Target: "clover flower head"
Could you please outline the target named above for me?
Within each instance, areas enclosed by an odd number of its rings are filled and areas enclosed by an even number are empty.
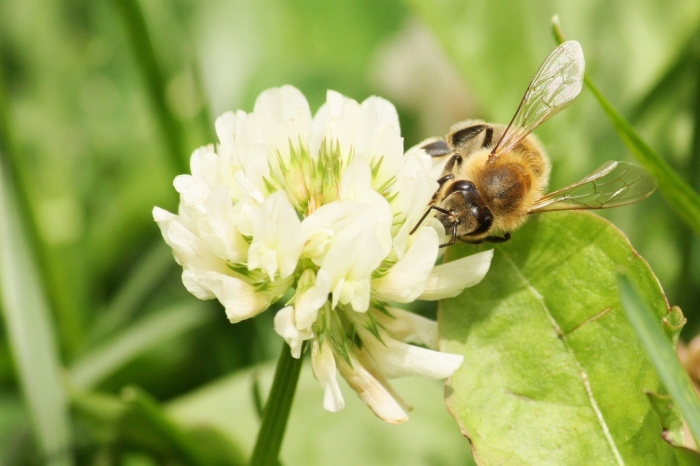
[[[256,316],[286,295],[287,300],[274,318],[275,331],[287,342],[294,357],[299,358],[306,344],[310,348],[312,372],[325,392],[323,406],[330,411],[342,410],[344,402],[338,383],[338,372],[380,419],[393,423],[407,421],[406,405],[387,383],[389,378],[415,374],[438,378],[450,376],[460,365],[463,357],[427,349],[437,347],[437,323],[388,304],[454,296],[482,279],[490,264],[492,250],[435,266],[444,227],[430,217],[411,235],[438,185],[429,175],[431,162],[416,150],[404,154],[396,110],[388,101],[374,96],[360,103],[329,90],[326,102],[313,117],[305,97],[292,86],[265,90],[257,99],[253,112],[227,112],[215,121],[219,143],[196,149],[191,158],[191,174],[178,176],[173,183],[181,198],[177,215],[156,207],[152,213],[183,271],[183,285],[199,299],[219,299],[232,323]]]

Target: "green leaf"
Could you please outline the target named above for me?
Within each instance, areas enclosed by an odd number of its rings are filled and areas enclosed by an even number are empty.
[[[651,362],[658,372],[667,390],[685,418],[697,444],[700,439],[700,402],[690,379],[677,357],[675,349],[665,334],[656,316],[642,299],[628,277],[621,275],[619,284],[622,304],[625,311],[643,347],[646,351]]]
[[[35,435],[48,464],[73,464],[69,454],[72,438],[67,399],[60,378],[60,363],[50,311],[37,264],[17,204],[12,180],[8,176],[4,160],[0,159],[0,280],[1,306],[6,329],[13,354],[20,384],[27,404]]]
[[[621,307],[617,286],[617,272],[624,269],[660,321],[668,312],[665,296],[647,263],[636,253],[622,233],[608,221],[587,212],[562,212],[533,217],[508,243],[497,246],[489,272],[483,282],[455,298],[443,302],[439,314],[441,350],[464,355],[465,361],[448,383],[447,406],[473,444],[476,460],[485,464],[535,464],[539,465],[586,464],[677,464],[673,448],[661,438],[662,426],[644,391],[660,392],[661,385]],[[451,249],[450,257],[474,253],[474,246]]]

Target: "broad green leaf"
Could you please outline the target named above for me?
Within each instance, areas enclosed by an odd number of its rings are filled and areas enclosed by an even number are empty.
[[[15,361],[19,382],[27,405],[35,435],[48,464],[72,464],[72,460],[68,454],[72,437],[66,397],[60,379],[60,363],[50,311],[40,275],[17,204],[12,181],[8,175],[4,161],[0,160],[0,306]]]
[[[641,298],[628,278],[622,274],[619,281],[621,300],[623,308],[636,332],[643,347],[646,351],[652,364],[656,369],[666,388],[683,415],[697,443],[700,438],[700,401],[689,377],[678,358],[676,352],[665,334],[654,313]]]
[[[353,466],[358,465],[389,465],[422,466],[427,464],[442,465],[458,464],[467,466],[472,464],[468,447],[445,408],[443,400],[443,382],[413,377],[395,380],[392,384],[404,399],[414,407],[407,423],[396,426],[379,421],[348,386],[341,381],[341,388],[347,405],[340,412],[332,413],[323,409],[323,392],[311,373],[309,362],[305,360],[281,451],[280,462],[286,466],[311,465]],[[185,425],[210,425],[218,428],[245,448],[247,457],[251,453],[260,424],[256,411],[253,391],[254,381],[258,378],[263,394],[269,393],[274,367],[267,364],[254,369],[241,372],[206,386],[171,403],[168,410],[172,417]]]
[[[443,302],[439,314],[442,350],[464,355],[465,362],[450,380],[447,391],[448,407],[473,445],[476,460],[482,464],[536,465],[678,464],[673,448],[661,438],[662,426],[644,392],[661,392],[661,385],[621,307],[616,274],[624,270],[660,321],[669,311],[666,299],[647,263],[635,252],[624,235],[608,221],[587,212],[564,212],[535,216],[506,243],[497,246],[490,270],[483,282],[457,297]],[[448,251],[451,257],[472,254],[475,248],[465,246]]]

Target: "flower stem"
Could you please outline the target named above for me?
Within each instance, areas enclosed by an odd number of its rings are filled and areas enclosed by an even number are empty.
[[[288,347],[284,344],[277,365],[272,387],[263,413],[263,417],[250,464],[254,466],[278,465],[277,461],[298,381],[302,362],[301,358],[297,359],[292,356]]]

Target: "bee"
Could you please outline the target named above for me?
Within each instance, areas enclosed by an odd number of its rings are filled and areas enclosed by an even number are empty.
[[[549,179],[550,163],[545,151],[531,133],[534,129],[570,104],[581,90],[584,76],[584,58],[579,42],[567,41],[555,49],[545,60],[532,79],[509,125],[489,124],[480,120],[470,120],[455,124],[445,138],[425,141],[418,147],[436,160],[446,160],[441,176],[437,180],[439,185],[425,213],[411,233],[434,211],[451,239],[439,247],[451,246],[458,240],[468,243],[503,242],[511,238],[511,232],[523,224],[530,214],[553,211],[613,208],[637,202],[649,196],[656,187],[655,180],[642,167],[626,162],[608,162],[578,182],[545,195]]]

